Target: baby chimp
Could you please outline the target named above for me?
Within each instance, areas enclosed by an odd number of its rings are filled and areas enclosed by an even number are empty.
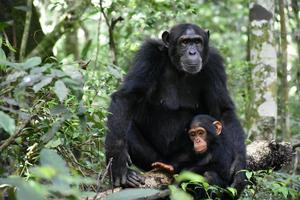
[[[197,164],[193,165],[189,170],[196,172],[203,175],[207,179],[208,183],[213,185],[217,185],[221,187],[225,187],[229,186],[233,175],[230,170],[232,163],[234,159],[233,149],[231,147],[225,146],[223,135],[226,134],[226,130],[222,127],[222,123],[216,120],[212,117],[208,115],[198,115],[193,118],[190,126],[190,130],[188,132],[190,138],[193,143],[195,152],[199,158]]]
[[[222,123],[210,116],[201,114],[202,115],[196,115],[192,120],[188,133],[189,137],[193,144],[193,148],[196,155],[196,161],[184,168],[187,170],[195,172],[204,176],[207,180],[209,184],[213,185],[217,185],[224,188],[230,185],[232,180],[233,175],[231,171],[231,166],[233,162],[234,158],[234,154],[233,150],[231,146],[225,146],[226,142],[226,129],[222,128]],[[178,163],[174,162],[168,164],[161,162],[156,162],[151,165],[155,168],[164,170],[170,173],[175,173],[179,170],[176,170]]]

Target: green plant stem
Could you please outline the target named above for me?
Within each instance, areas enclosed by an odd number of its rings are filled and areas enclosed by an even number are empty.
[[[20,50],[20,55],[19,57],[20,61],[23,61],[26,51],[26,49],[28,38],[30,26],[32,14],[32,4],[33,0],[27,0],[27,10],[26,15],[24,29],[21,43]]]

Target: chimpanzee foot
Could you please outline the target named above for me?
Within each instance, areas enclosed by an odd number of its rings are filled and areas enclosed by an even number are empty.
[[[133,170],[129,169],[128,173],[127,174],[126,185],[124,186],[129,187],[133,187],[135,188],[145,184],[145,177],[144,177],[139,173]]]

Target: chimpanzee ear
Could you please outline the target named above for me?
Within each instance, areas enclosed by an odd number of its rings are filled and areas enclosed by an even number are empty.
[[[213,123],[215,127],[216,131],[216,134],[219,135],[221,134],[222,130],[222,123],[219,121],[214,121]]]
[[[206,35],[207,33],[207,37],[209,40],[210,34],[210,33],[208,29],[205,29]]]
[[[164,31],[162,35],[162,39],[166,47],[168,48],[169,42],[169,32],[168,31]]]

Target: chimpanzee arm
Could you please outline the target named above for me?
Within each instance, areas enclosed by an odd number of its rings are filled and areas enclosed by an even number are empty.
[[[127,168],[131,161],[128,153],[126,139],[126,130],[128,129],[128,125],[130,121],[130,101],[124,96],[120,95],[120,92],[116,92],[112,97],[111,104],[108,111],[110,112],[107,122],[108,131],[106,136],[105,143],[106,157],[107,161],[112,158],[112,164],[111,168],[112,168],[113,181],[116,186],[119,186],[121,183],[124,184],[126,183],[126,179],[128,168]]]
[[[137,53],[133,63],[133,67],[125,78],[124,82],[119,90],[112,95],[112,100],[109,109],[110,115],[109,113],[107,122],[108,130],[105,143],[106,155],[107,160],[113,157],[112,165],[113,181],[115,185],[125,184],[128,170],[128,165],[130,160],[128,152],[127,140],[132,138],[126,138],[126,132],[136,110],[136,106],[142,104],[147,97],[148,93],[152,91],[160,77],[162,66],[164,62],[163,59],[167,58],[167,52],[161,48],[163,47],[162,42],[152,40],[145,42],[145,43]]]

